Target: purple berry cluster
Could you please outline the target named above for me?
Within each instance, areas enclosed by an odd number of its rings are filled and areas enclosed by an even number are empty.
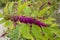
[[[31,28],[33,23],[34,24],[35,24],[39,26],[40,28],[42,26],[47,27],[47,24],[44,23],[31,17],[21,16],[10,16],[10,19],[8,16],[9,19],[6,20],[10,20],[14,22],[14,26],[16,26],[16,22],[19,21],[22,23],[28,24],[29,22]],[[5,33],[1,35],[1,37],[5,36],[7,33]]]
[[[10,16],[12,17],[11,21],[13,19],[14,22],[20,21],[22,23],[31,24],[35,24],[41,27],[42,26],[46,27],[48,25],[38,20],[35,20],[35,19],[31,17],[21,16]]]
[[[19,16],[19,21],[27,24],[27,23],[32,24],[34,23],[35,19],[33,18],[23,16]]]

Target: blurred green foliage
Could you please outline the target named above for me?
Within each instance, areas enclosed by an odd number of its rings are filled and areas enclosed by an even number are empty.
[[[60,29],[58,27],[59,25],[55,23],[54,21],[57,20],[50,15],[53,15],[54,10],[57,10],[58,6],[57,6],[60,0],[28,0],[27,2],[26,0],[24,1],[24,0],[19,0],[17,1],[17,0],[15,0],[13,2],[10,2],[7,0],[7,2],[4,3],[3,1],[0,1],[7,5],[4,8],[3,14],[0,14],[0,18],[4,18],[2,20],[0,20],[1,25],[2,23],[4,23],[4,25],[6,28],[10,28],[7,31],[8,34],[7,34],[7,37],[9,37],[11,40],[60,40]],[[15,28],[12,21],[9,20],[6,20],[4,19],[5,15],[8,19],[9,15],[13,15],[14,16],[15,15],[29,16],[29,17],[34,17],[35,19],[40,20],[41,22],[43,22],[49,25],[47,27],[40,27],[34,24],[32,24],[32,27],[30,28],[30,24],[24,24],[24,23],[20,23],[18,20],[17,25]],[[40,19],[39,17],[44,17],[44,20]],[[8,15],[8,17],[6,15]],[[12,1],[12,0],[9,0]],[[48,3],[48,2],[50,2]],[[51,3],[49,4],[49,3]],[[7,3],[7,4],[6,4]],[[51,4],[51,5],[50,5]]]
[[[17,1],[19,0],[0,0],[0,8],[4,7],[8,2]]]

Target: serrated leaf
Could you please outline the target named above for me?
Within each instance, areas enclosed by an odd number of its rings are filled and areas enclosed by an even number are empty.
[[[6,21],[4,25],[4,27],[10,27],[14,24],[10,21]]]
[[[4,8],[4,14],[8,14],[8,7],[9,3],[8,2]]]
[[[51,31],[57,35],[59,38],[60,36],[60,29],[56,26],[54,27],[50,27]]]
[[[45,15],[45,14],[48,10],[50,7],[46,7],[39,12],[41,13],[38,13],[38,16],[42,16]]]
[[[10,2],[8,8],[9,13],[12,14],[14,2]]]
[[[34,40],[33,37],[30,33],[30,29],[29,25],[23,24],[22,25],[20,28],[20,33],[22,34],[23,38]]]
[[[31,32],[32,30],[32,35],[37,39],[35,40],[40,40],[45,39],[41,37],[43,37],[41,33],[41,28],[36,25],[32,25],[32,29]]]
[[[48,28],[44,27],[43,27],[43,31],[45,35],[46,38],[52,40],[54,40],[53,35],[54,34],[50,31],[52,30],[47,27]]]
[[[47,24],[53,24],[52,20],[53,22],[55,19],[51,17],[46,18],[48,19],[43,20],[41,20]]]
[[[55,27],[59,26],[59,25],[55,23],[50,26],[51,27]]]
[[[31,12],[31,11],[30,7],[26,6],[23,10],[24,11],[24,15],[29,16],[30,16]]]
[[[33,17],[37,16],[38,12],[37,10],[34,10],[31,15]]]
[[[8,35],[10,39],[13,40],[19,40],[21,36],[19,29],[20,31],[20,24],[19,26],[17,25],[15,29],[11,30],[8,32],[7,37]]]
[[[18,15],[20,15],[22,10],[31,2],[27,2],[21,5],[18,5]]]

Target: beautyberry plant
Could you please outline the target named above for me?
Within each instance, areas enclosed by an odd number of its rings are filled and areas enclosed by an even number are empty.
[[[3,14],[0,14],[1,15],[0,18],[2,18],[0,21],[1,25],[3,22],[4,26],[4,27],[8,28],[7,29],[5,33],[1,35],[1,37],[6,36],[9,38],[11,39],[9,40],[60,40],[60,29],[57,27],[60,25],[56,24],[55,20],[57,20],[51,16],[53,15],[55,9],[57,9],[57,2],[59,1],[55,0],[57,1],[53,0],[37,0],[39,1],[35,0],[17,0],[19,1],[15,1],[9,2],[7,3],[3,10]]]

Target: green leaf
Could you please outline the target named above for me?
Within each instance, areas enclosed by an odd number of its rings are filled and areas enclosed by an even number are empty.
[[[10,21],[6,21],[4,25],[4,27],[10,27],[14,24]]]
[[[22,24],[20,28],[20,33],[22,34],[23,38],[34,40],[32,35],[30,33],[30,29],[29,25],[23,24]]]
[[[7,35],[10,39],[11,37],[11,40],[19,40],[21,36],[20,31],[20,25],[17,25],[15,29],[9,31]]]
[[[48,10],[50,7],[46,7],[39,12],[41,13],[38,13],[38,16],[42,16],[45,15],[45,14]]]
[[[59,26],[59,25],[55,23],[50,26],[51,27],[55,27]]]
[[[32,25],[32,31],[31,29],[32,33],[32,35],[33,35],[35,39],[36,37],[36,40],[40,40],[44,39],[41,33],[41,28],[40,27],[36,25]]]
[[[47,27],[48,28],[44,27],[43,27],[43,31],[45,35],[46,38],[52,40],[54,40],[53,35],[54,34],[50,31],[52,30]]]
[[[51,17],[46,18],[48,19],[43,20],[41,20],[47,24],[53,24],[52,20],[53,22],[55,19]]]
[[[8,8],[9,13],[12,14],[13,10],[13,8],[14,2],[10,2]]]
[[[23,9],[24,13],[25,16],[30,16],[31,12],[31,11],[30,7],[27,6]]]
[[[6,20],[5,19],[1,19],[0,22],[0,24],[4,23]]]
[[[0,14],[0,18],[3,18],[3,14],[1,12]]]
[[[55,38],[55,40],[60,40],[60,37],[56,37],[58,38]]]
[[[22,0],[18,0],[18,4],[19,6],[22,2]]]
[[[56,27],[50,27],[51,31],[57,35],[59,38],[60,36],[60,28],[59,30],[58,26],[54,26]]]
[[[21,5],[18,5],[18,15],[20,15],[22,10],[31,2],[27,2]]]
[[[6,16],[9,12],[8,11],[8,7],[9,3],[8,2],[4,8],[4,13]]]
[[[38,10],[34,10],[31,15],[33,17],[37,16],[38,12]]]

